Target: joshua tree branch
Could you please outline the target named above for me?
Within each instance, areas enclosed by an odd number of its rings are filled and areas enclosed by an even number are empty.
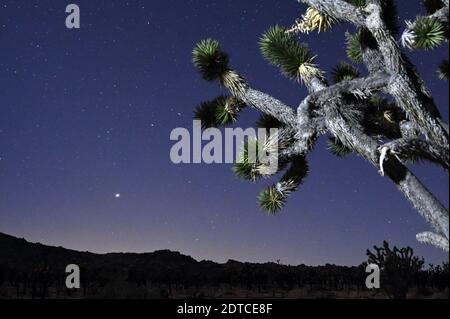
[[[412,160],[423,159],[439,164],[447,170],[449,169],[449,154],[448,150],[432,143],[432,142],[423,140],[418,138],[402,138],[388,143],[382,146],[381,149],[385,148],[392,154],[403,160]]]
[[[362,10],[347,2],[340,0],[296,0],[301,3],[305,3],[321,12],[325,13],[329,16],[337,20],[349,21],[357,26],[364,26],[365,20],[364,14]]]
[[[362,56],[364,63],[368,69],[369,73],[373,73],[383,71],[385,70],[384,58],[380,52],[376,43],[372,36],[367,29],[362,29],[361,34],[364,38],[360,42],[362,49]]]
[[[312,92],[302,103],[298,110],[299,115],[303,109],[316,109],[318,113],[322,113],[326,129],[345,145],[353,150],[378,168],[381,155],[378,142],[366,134],[361,126],[356,123],[349,123],[348,118],[345,114],[349,110],[361,108],[358,102],[351,106],[342,98],[344,93],[352,92],[359,89],[372,91],[381,90],[391,81],[389,75],[382,71],[361,79],[357,79],[336,84],[330,87],[324,87],[320,90]],[[384,175],[390,178],[398,188],[419,212],[432,226],[438,233],[448,238],[448,211],[432,193],[419,181],[415,175],[394,156],[389,156],[392,154],[385,153],[382,159]],[[436,152],[445,151],[437,146],[431,148],[436,156],[428,155],[430,157],[437,157]],[[308,116],[302,116],[300,123],[307,127]],[[429,147],[433,144],[429,143]]]
[[[372,0],[365,10],[369,13],[366,19],[366,27],[370,30],[378,45],[380,51],[384,59],[386,69],[394,75],[387,91],[395,98],[398,105],[407,113],[409,118],[417,123],[425,135],[436,143],[448,148],[448,134],[442,126],[439,113],[431,97],[431,95],[418,75],[404,58],[398,45],[391,33],[387,28],[382,18],[382,9],[379,0]]]
[[[426,18],[435,19],[443,23],[444,23],[448,24],[449,20],[449,9],[448,0],[444,7],[438,10],[434,13],[430,15],[417,17],[415,21],[414,21],[409,24],[407,29],[413,29],[415,26],[418,20],[422,18]]]
[[[432,18],[437,19],[437,20],[448,24],[449,20],[449,5],[448,1],[444,1],[445,6],[441,9],[437,11],[433,14],[427,17]]]
[[[359,27],[367,28],[372,35],[384,60],[385,70],[391,74],[392,78],[387,90],[396,100],[397,104],[406,112],[409,118],[417,123],[423,134],[434,142],[448,148],[448,132],[442,122],[436,106],[424,84],[415,71],[404,58],[398,45],[382,18],[383,9],[380,0],[371,0],[365,8],[359,9],[344,1],[338,0],[297,0],[303,2],[332,17],[339,20],[348,21]]]
[[[368,97],[372,96],[374,92],[380,91],[388,85],[390,78],[389,74],[383,71],[380,71],[369,76],[365,78],[360,78],[348,81],[344,81],[333,85],[315,93],[310,97],[314,100],[319,98],[323,100],[326,99],[331,99],[337,96],[341,96],[344,94],[352,94],[356,96],[361,98]]]
[[[313,148],[319,136],[325,133],[326,130],[324,121],[322,116],[318,116],[313,112],[317,111],[316,105],[313,101],[313,95],[322,90],[327,88],[326,83],[321,79],[317,77],[313,77],[310,81],[306,83],[308,90],[310,94],[302,101],[297,109],[297,128],[296,141],[297,139],[296,148],[299,154],[306,154]]]
[[[289,126],[296,126],[296,118],[295,114],[294,109],[286,105],[282,102],[265,93],[249,88],[242,93],[237,96],[239,98],[247,104],[254,107],[263,113],[267,114],[272,116],[281,122]]]
[[[300,103],[300,104],[297,110],[297,123],[298,127],[296,137],[297,142],[296,147],[298,154],[305,154],[311,150],[315,144],[317,140],[319,131],[321,131],[321,126],[323,130],[323,124],[314,119],[313,114],[312,114],[314,105],[310,101],[310,95]]]
[[[448,239],[449,237],[449,222],[448,211],[432,193],[420,182],[416,176],[395,157],[388,157],[384,167],[385,175],[391,179],[399,189],[418,211],[437,232]],[[343,142],[346,146],[350,147],[376,167],[379,167],[379,162],[380,154],[377,141],[367,135],[359,128],[348,124],[340,111],[339,102],[325,104],[326,111],[326,120],[327,126],[332,134]]]
[[[420,135],[420,133],[415,123],[410,121],[405,121],[401,123],[400,122],[400,127],[401,133],[403,138],[418,138]]]
[[[349,104],[342,99],[342,94],[367,85],[375,90],[380,90],[389,80],[389,76],[383,72],[378,72],[366,78],[343,82],[313,93],[301,103],[315,103],[314,107],[322,110],[326,127],[330,133],[340,140],[343,144],[352,149],[378,168],[381,154],[379,149],[379,145],[376,140],[364,133],[363,128],[354,123],[349,123],[344,113],[346,110],[358,108],[358,105],[354,106]],[[386,162],[383,168],[386,176],[390,178],[398,188],[419,212],[432,226],[438,233],[448,238],[448,211],[432,193],[418,180],[416,176],[395,157],[386,153]]]
[[[444,237],[434,233],[430,232],[424,232],[417,235],[416,238],[419,242],[433,245],[442,249],[447,252],[449,251],[449,240]]]
[[[349,21],[359,27],[362,54],[369,71],[369,77],[352,80],[346,80],[330,87],[324,79],[323,73],[314,62],[314,55],[295,40],[289,32],[280,27],[271,28],[260,38],[260,45],[263,56],[273,65],[278,66],[289,79],[304,82],[310,94],[300,104],[295,115],[293,109],[264,93],[252,89],[240,75],[228,68],[228,58],[215,40],[204,40],[194,50],[194,63],[208,81],[219,79],[221,84],[229,89],[232,95],[283,123],[290,133],[286,144],[281,147],[281,158],[285,164],[299,157],[298,173],[306,177],[307,164],[303,163],[304,157],[313,147],[320,134],[329,133],[344,147],[359,154],[377,168],[382,168],[383,174],[392,180],[397,187],[434,229],[438,235],[446,239],[448,248],[449,228],[448,210],[418,179],[401,161],[400,157],[417,154],[448,167],[448,127],[442,121],[430,93],[410,62],[403,54],[385,22],[384,4],[379,0],[367,0],[368,5],[364,8],[359,8],[341,0],[297,0],[313,7],[308,12],[311,24],[318,23],[317,27],[333,20]],[[261,206],[271,213],[281,209],[288,194],[296,189],[299,184],[290,179],[284,184],[279,184],[263,191],[259,197]],[[394,97],[401,111],[392,103],[376,105],[374,101],[368,101],[380,90]],[[380,147],[379,140],[374,137],[400,139]],[[247,167],[242,167],[241,173],[248,178]],[[424,134],[428,141],[422,141]],[[377,123],[367,123],[372,120]]]

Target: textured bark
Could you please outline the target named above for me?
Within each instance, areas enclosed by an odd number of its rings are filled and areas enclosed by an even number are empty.
[[[357,108],[357,105],[351,105],[342,98],[344,94],[353,92],[359,88],[369,90],[370,92],[383,89],[383,85],[389,84],[389,76],[385,73],[380,72],[363,79],[359,79],[343,82],[311,94],[308,100],[316,102],[316,107],[325,110],[325,120],[326,126],[330,133],[340,140],[343,144],[352,149],[378,168],[380,155],[379,145],[376,140],[364,133],[364,128],[355,123],[350,123],[345,114],[348,110]],[[394,156],[388,156],[384,169],[386,176],[390,178],[404,195],[435,230],[441,235],[448,239],[448,211],[432,193],[419,181],[415,175]],[[416,141],[417,145],[427,145],[428,150],[432,149],[430,143],[423,142],[423,144]]]
[[[295,137],[294,147],[284,149],[280,155],[284,158],[300,154],[307,154],[312,148],[320,132],[327,131],[337,138],[345,145],[349,147],[359,154],[377,168],[379,168],[380,146],[376,140],[364,133],[363,127],[350,123],[346,114],[349,110],[356,109],[358,105],[350,105],[342,98],[345,94],[368,90],[367,94],[380,90],[389,83],[390,76],[384,72],[379,72],[366,78],[342,82],[329,87],[322,81],[315,79],[316,85],[309,86],[311,94],[303,100],[298,109],[296,118],[292,108],[264,93],[249,88],[240,98],[262,112],[273,116],[290,127]],[[448,211],[432,193],[419,181],[415,175],[394,156],[389,156],[384,167],[385,174],[392,180],[397,187],[434,229],[440,235],[448,239],[449,233],[449,226]]]
[[[447,170],[449,169],[449,153],[446,149],[427,141],[417,138],[402,138],[388,143],[382,146],[382,148],[386,147],[392,154],[398,157],[403,160],[427,160],[435,163],[440,165]]]
[[[311,95],[310,95],[302,101],[297,109],[297,124],[296,145],[297,152],[304,155],[311,151],[315,145],[318,137],[326,132],[325,123],[322,117],[313,113],[317,110],[314,103],[311,103]],[[313,94],[327,88],[327,84],[321,79],[314,77],[307,83],[307,87],[310,94]]]
[[[364,26],[365,20],[364,12],[360,9],[344,1],[340,0],[298,0],[298,2],[305,3],[312,7],[316,8],[318,11],[323,12],[337,20],[345,20],[350,22],[358,26]]]
[[[432,244],[448,251],[449,227],[449,215],[447,209],[400,160],[410,157],[420,157],[440,164],[448,169],[449,162],[448,147],[448,126],[441,119],[430,93],[412,65],[404,55],[382,19],[381,4],[380,0],[368,0],[368,7],[360,9],[342,0],[297,0],[311,6],[337,20],[346,20],[360,28],[363,36],[362,47],[363,58],[369,71],[369,76],[329,86],[322,78],[312,78],[305,82],[309,94],[298,106],[297,111],[278,100],[266,94],[255,90],[246,85],[243,90],[230,89],[231,93],[263,113],[273,116],[286,126],[284,133],[288,141],[281,149],[280,159],[287,161],[292,157],[309,154],[321,134],[329,133],[372,164],[394,183],[398,189],[433,228],[436,233],[424,233],[417,236],[418,240]],[[364,116],[368,108],[367,99],[380,90],[394,97],[398,106],[407,114],[409,120],[394,124],[393,135],[403,137],[382,146],[377,138],[381,135],[370,134],[364,124]],[[425,134],[427,141],[420,137]]]
[[[295,114],[294,109],[286,105],[282,102],[272,97],[265,93],[252,89],[248,89],[241,94],[236,96],[249,105],[254,107],[263,113],[270,115],[277,119],[286,125],[291,126],[296,126],[296,118]]]
[[[400,157],[417,156],[438,163],[448,170],[449,154],[448,125],[443,122],[429,91],[411,63],[403,53],[382,18],[382,4],[380,0],[368,0],[368,5],[364,8],[360,9],[344,1],[336,0],[298,0],[337,20],[348,21],[361,29],[363,59],[371,75],[367,78],[342,83],[313,94],[312,99],[326,110],[325,122],[329,131],[345,145],[355,151],[378,168],[380,164],[380,149],[384,150],[385,158],[381,158],[381,170],[395,183],[397,187],[435,230],[438,234],[424,236],[418,235],[417,239],[448,250],[449,228],[448,210],[417,178],[409,169],[400,162]],[[370,94],[372,83],[379,83],[379,86],[375,85],[374,90],[380,89],[394,97],[397,106],[403,109],[408,117],[409,121],[401,123],[400,130],[403,138],[379,147],[377,141],[365,133],[363,127],[359,127],[357,123],[350,123],[344,112],[349,107],[342,97],[342,92],[354,92],[355,86],[362,85],[366,91],[361,95]],[[446,7],[435,14],[448,21],[448,1],[444,1]],[[379,82],[372,80],[375,75],[381,75],[383,71],[390,75],[388,83],[383,82],[383,76],[379,77]],[[422,133],[428,141],[420,139]]]
[[[370,97],[376,92],[380,91],[386,87],[390,81],[390,75],[384,71],[380,71],[369,76],[365,78],[360,78],[348,81],[344,81],[336,84],[330,87],[324,87],[320,90],[316,91],[309,96],[314,100],[319,99],[332,99],[337,96],[340,96],[344,94],[351,94],[357,97],[362,99]]]
[[[338,0],[297,0],[315,8],[338,20],[348,21],[359,27],[368,29],[376,41],[379,53],[383,58],[385,71],[392,75],[391,82],[386,91],[395,98],[397,103],[407,114],[410,120],[416,122],[422,133],[428,138],[433,140],[433,142],[447,148],[449,144],[448,135],[448,130],[440,118],[438,110],[434,102],[428,89],[415,71],[404,58],[399,46],[385,24],[382,18],[382,8],[380,0],[371,0],[366,8],[360,9],[344,1]]]
[[[449,251],[449,241],[445,238],[441,236],[431,232],[425,232],[417,235],[416,237],[419,242],[432,245],[442,249],[447,252]]]
[[[396,158],[392,156],[387,159],[384,168],[386,175],[395,183],[397,187],[435,230],[447,239],[449,238],[449,224],[448,211],[432,193],[419,181],[415,175]],[[358,127],[350,126],[341,114],[337,102],[326,105],[327,111],[326,123],[331,133],[338,138],[346,145],[354,150],[375,166],[378,167],[378,160],[380,156],[379,149],[377,141],[366,135]]]
[[[429,91],[425,88],[425,84],[420,80],[418,75],[408,64],[404,59],[398,44],[386,26],[382,19],[382,15],[381,6],[374,3],[365,8],[369,13],[366,19],[366,25],[377,42],[380,52],[384,59],[385,69],[393,75],[391,82],[386,90],[396,99],[397,104],[407,113],[410,119],[416,122],[423,132],[428,138],[441,145],[448,148],[448,134],[441,125],[439,112],[433,100]]]

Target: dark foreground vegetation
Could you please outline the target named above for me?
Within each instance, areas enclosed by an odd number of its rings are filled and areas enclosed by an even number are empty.
[[[368,252],[369,262],[379,264],[382,271],[382,290],[368,290],[365,285],[365,264],[353,267],[330,265],[313,267],[304,265],[294,266],[282,265],[278,263],[257,264],[232,261],[222,264],[206,261],[199,262],[190,257],[176,252],[164,251],[143,254],[117,253],[101,255],[36,244],[0,233],[0,298],[203,298],[411,298],[449,298],[449,273],[448,264],[425,267],[422,259],[415,257],[409,248],[402,249],[390,248],[386,243],[372,252]],[[65,285],[66,274],[65,269],[68,264],[78,264],[81,269],[81,290],[68,290]]]

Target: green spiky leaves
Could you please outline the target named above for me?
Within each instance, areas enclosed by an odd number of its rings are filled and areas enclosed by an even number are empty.
[[[350,81],[360,76],[359,71],[353,66],[352,65],[345,62],[340,62],[332,71],[331,73],[334,83],[338,83],[344,81]]]
[[[260,162],[258,156],[260,149],[264,147],[256,138],[251,138],[245,142],[242,148],[239,161],[233,168],[233,170],[237,176],[243,179],[248,180],[254,182],[263,176],[261,171],[264,165]]]
[[[282,136],[280,136],[280,131],[275,132],[277,133],[265,134],[263,137],[259,136],[259,139],[255,137],[250,137],[243,145],[238,163],[234,166],[233,170],[237,176],[243,179],[251,181],[255,181],[263,177],[269,177],[284,169],[286,162],[284,161],[279,162],[280,158],[279,156],[280,152],[284,147],[284,141]]]
[[[258,168],[257,170],[258,165],[256,163],[252,163],[248,162],[242,160],[242,161],[238,162],[233,168],[234,173],[240,178],[253,182],[257,181],[261,176],[258,172]]]
[[[284,75],[293,80],[309,83],[314,77],[322,78],[322,71],[313,63],[314,57],[308,47],[299,43],[292,34],[286,33],[284,29],[278,26],[275,26],[264,33],[260,39],[260,49],[263,55],[271,64],[279,67]]]
[[[259,128],[273,129],[271,128],[279,128],[283,126],[283,125],[279,120],[272,116],[267,114],[262,114],[255,125]]]
[[[273,215],[279,212],[284,206],[287,199],[291,193],[297,190],[300,184],[302,184],[308,174],[309,168],[305,156],[296,156],[291,159],[291,163],[290,167],[283,176],[281,180],[276,184],[266,188],[261,191],[258,198],[261,209],[269,214]]]
[[[227,54],[222,51],[219,42],[211,39],[207,39],[199,42],[195,47],[193,51],[193,63],[199,71],[204,79],[208,81],[212,81],[219,80],[222,85],[229,89],[230,93],[235,96],[238,96],[248,89],[248,82],[240,75],[229,68],[229,58]]]
[[[431,50],[437,48],[445,40],[446,34],[446,29],[444,25],[439,21],[435,19],[427,18],[419,18],[416,22],[412,31],[414,38],[414,47],[425,50]]]
[[[239,113],[245,106],[240,100],[234,97],[230,96],[220,96],[215,99],[211,101],[201,103],[196,109],[194,113],[194,118],[202,122],[202,128],[205,129],[213,127],[218,127],[230,125],[236,122],[238,118]]]
[[[444,60],[439,66],[438,73],[439,78],[442,80],[449,80],[449,62],[448,60]]]
[[[217,104],[212,101],[207,101],[209,102],[203,102],[197,106],[194,112],[194,119],[199,120],[201,121],[201,125],[203,129],[211,128],[213,127],[217,127],[218,125],[216,115],[216,109],[217,109],[216,105]]]
[[[359,64],[363,62],[363,58],[361,46],[360,41],[360,36],[359,32],[355,34],[346,33],[347,46],[347,50],[346,50],[348,58],[354,62]]]
[[[262,209],[268,213],[273,215],[280,211],[284,207],[286,199],[277,189],[275,185],[262,190],[259,195],[258,198],[261,209]]]
[[[258,172],[258,168],[259,164],[256,157],[251,158],[251,152],[255,152],[252,154],[257,154],[258,148],[258,143],[256,139],[251,140],[246,142],[243,147],[241,153],[239,162],[233,167],[233,170],[237,176],[243,179],[255,182],[261,176]]]
[[[327,147],[330,152],[334,155],[340,158],[345,158],[349,156],[349,155],[353,153],[353,151],[341,142],[339,139],[335,138],[330,138],[328,141],[328,145]]]
[[[195,47],[193,51],[193,62],[202,75],[205,80],[209,81],[213,81],[218,79],[228,70],[229,58],[227,54],[221,51],[220,45],[218,41],[211,39],[207,39],[199,42]]]

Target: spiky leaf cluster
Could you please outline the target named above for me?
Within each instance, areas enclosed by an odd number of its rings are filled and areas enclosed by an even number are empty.
[[[239,161],[234,165],[233,170],[237,176],[243,179],[248,180],[253,182],[264,176],[262,172],[264,165],[258,157],[259,153],[264,146],[257,138],[252,138],[245,142],[242,148]]]
[[[341,142],[339,139],[335,138],[330,138],[328,141],[327,146],[328,150],[334,155],[340,158],[345,158],[349,156],[349,155],[353,153],[353,151]]]
[[[292,182],[297,185],[295,186],[297,187],[302,183],[307,176],[309,172],[309,168],[308,163],[304,155],[299,155],[291,159],[291,165],[289,169],[287,170],[282,179],[283,182]],[[293,191],[297,189],[293,189],[289,191]]]
[[[316,30],[320,33],[328,30],[332,28],[333,24],[335,23],[335,19],[328,15],[320,12],[314,8],[309,7],[306,12],[301,19],[296,20],[295,24],[286,32],[289,33],[299,33],[299,32],[308,34],[309,33]]]
[[[370,103],[373,107],[374,108],[379,108],[386,104],[387,102],[387,100],[379,95],[373,95],[370,99]]]
[[[229,70],[224,73],[220,79],[220,81],[221,85],[222,85],[228,89],[233,96],[240,96],[240,95],[245,93],[245,92],[249,87],[247,82],[246,79],[236,72],[232,70]]]
[[[205,129],[215,127],[219,126],[218,125],[216,115],[216,104],[211,101],[206,101],[208,102],[203,102],[199,104],[196,108],[194,112],[194,119],[202,121],[201,122],[202,128]]]
[[[219,42],[215,40],[211,39],[207,39],[199,42],[195,47],[192,54],[193,56],[193,62],[202,75],[205,80],[209,81],[213,81],[221,78],[224,73],[228,70],[229,58],[227,54],[222,51]]]
[[[354,62],[359,64],[363,62],[363,58],[360,40],[360,34],[359,32],[354,34],[347,33],[346,36],[346,40],[347,48],[346,50],[348,58]]]
[[[425,50],[431,50],[436,48],[445,40],[446,34],[446,29],[444,25],[439,21],[431,18],[424,17],[417,20],[413,29],[414,34],[415,38],[415,47]]]
[[[267,128],[265,129],[279,128],[283,126],[283,125],[279,120],[272,116],[267,114],[262,114],[259,118],[256,123],[256,126],[259,128]]]
[[[444,60],[439,66],[438,73],[439,78],[442,80],[449,80],[449,62],[448,60]]]
[[[331,73],[334,83],[339,83],[339,82],[352,80],[358,77],[359,77],[360,73],[359,72],[355,67],[348,63],[341,61],[332,71]]]
[[[239,112],[245,107],[242,101],[233,96],[227,97],[218,101],[217,106],[216,115],[217,121],[219,125],[224,126],[235,123],[237,121]]]
[[[309,170],[308,164],[305,157],[299,155],[291,159],[290,167],[279,182],[271,186],[266,188],[261,191],[258,198],[261,209],[265,211],[269,214],[275,214],[283,208],[287,199],[291,193],[297,190],[300,184],[302,184],[308,174]]]
[[[286,199],[277,189],[275,186],[271,186],[262,190],[259,195],[258,198],[261,209],[262,209],[268,213],[273,215],[280,211],[284,207]]]
[[[245,106],[240,100],[234,97],[230,96],[220,96],[215,99],[211,101],[201,103],[194,112],[194,118],[201,121],[203,129],[214,127],[226,126],[232,124],[237,121],[239,113]]]
[[[300,80],[306,81],[311,79],[311,76],[321,76],[321,72],[313,63],[314,57],[307,46],[299,43],[292,34],[286,33],[282,27],[274,26],[264,33],[260,39],[260,49],[263,55],[271,64],[279,67],[284,75],[293,80],[301,81]]]
[[[377,139],[387,139],[391,140],[401,138],[402,134],[400,130],[400,122],[406,120],[406,116],[403,110],[402,110],[393,102],[379,95],[374,95],[367,102],[367,108],[364,113],[363,126],[367,134]]]
[[[193,51],[193,63],[200,72],[205,80],[210,81],[219,80],[221,85],[227,88],[233,96],[239,96],[245,92],[248,88],[248,82],[240,75],[229,68],[229,58],[227,54],[222,51],[218,41],[211,39],[208,39],[198,42]]]

